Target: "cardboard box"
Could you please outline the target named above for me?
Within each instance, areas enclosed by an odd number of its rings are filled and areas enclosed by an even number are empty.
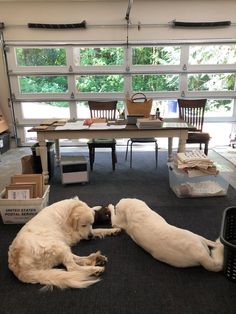
[[[61,159],[60,168],[61,166],[61,176],[62,184],[79,183],[88,182],[89,178],[88,163],[85,157],[81,156],[63,156]]]
[[[7,123],[3,117],[1,113],[0,115],[0,133],[7,131],[8,129],[9,128]]]
[[[33,217],[42,209],[48,205],[49,197],[50,186],[46,185],[44,188],[44,193],[42,198],[34,198],[27,200],[10,200],[3,197],[5,197],[6,189],[3,190],[0,194],[0,208],[2,219],[4,224],[23,224],[30,220]]]
[[[229,184],[220,174],[216,175],[199,176],[193,177],[189,177],[185,171],[179,169],[171,163],[168,164],[169,172],[169,181],[170,187],[173,191],[179,198],[208,197],[219,196],[223,196],[227,194]]]
[[[12,177],[11,178],[11,183],[14,184],[30,184],[28,183],[36,184],[35,195],[35,197],[42,197],[44,192],[43,190],[44,188],[44,179],[42,174],[23,174],[21,175],[15,175]]]

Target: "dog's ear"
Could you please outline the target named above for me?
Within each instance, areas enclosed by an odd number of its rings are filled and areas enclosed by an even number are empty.
[[[79,217],[80,217],[78,209],[78,205],[77,205],[73,207],[72,207],[69,214],[67,222],[69,226],[71,226],[73,230],[77,230],[78,229]]]

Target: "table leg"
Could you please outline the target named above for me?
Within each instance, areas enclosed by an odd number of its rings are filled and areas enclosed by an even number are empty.
[[[172,161],[173,159],[173,153],[172,149],[173,143],[173,137],[168,137],[168,161]]]
[[[42,173],[44,178],[44,183],[47,184],[49,179],[48,168],[48,164],[47,151],[46,142],[44,141],[39,141],[39,147],[38,147],[41,160],[42,169]]]
[[[178,152],[185,152],[186,146],[186,141],[188,137],[188,130],[182,130],[181,132],[181,136],[179,137]]]
[[[56,164],[59,165],[60,163],[61,156],[60,155],[60,150],[59,139],[55,139],[55,144],[56,158]]]

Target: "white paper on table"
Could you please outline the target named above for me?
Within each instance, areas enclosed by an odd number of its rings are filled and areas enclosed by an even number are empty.
[[[121,129],[126,128],[126,126],[124,123],[123,125],[113,124],[114,125],[109,125],[109,129]]]
[[[92,123],[94,124],[90,125],[90,129],[103,129],[107,130],[114,129],[122,129],[126,127],[126,125],[122,124],[124,125],[117,125],[113,124],[111,125],[107,125],[107,123],[103,123],[105,122],[101,123]]]
[[[90,129],[109,129],[109,127],[106,122],[100,122],[98,123],[94,123],[90,125]]]
[[[176,128],[174,127],[179,128],[184,128],[188,127],[188,124],[184,122],[163,122],[163,127],[169,127]]]
[[[58,126],[54,129],[57,130],[76,130],[87,129],[90,127],[87,125],[83,125],[84,121],[77,121],[75,122],[68,122],[64,125],[62,126]]]

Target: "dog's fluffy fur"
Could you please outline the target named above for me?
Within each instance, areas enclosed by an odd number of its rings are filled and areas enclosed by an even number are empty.
[[[222,270],[223,266],[223,246],[219,240],[215,241],[211,241],[201,236],[184,229],[178,228],[169,224],[158,214],[149,208],[143,201],[136,199],[128,199],[123,199],[114,207],[111,203],[108,207],[111,212],[112,225],[121,228],[125,230],[133,240],[137,244],[152,255],[154,258],[176,267],[188,267],[202,265],[206,270],[217,272]]]
[[[38,283],[48,286],[56,286],[63,289],[68,287],[75,288],[85,288],[99,281],[98,277],[104,270],[104,265],[108,259],[99,252],[93,253],[86,257],[82,257],[72,254],[70,246],[77,243],[82,239],[89,239],[95,236],[101,238],[107,235],[116,235],[120,230],[119,228],[99,229],[92,229],[95,213],[93,209],[77,198],[64,200],[53,204],[45,208],[27,223],[23,227],[19,232],[9,248],[8,256],[9,268],[20,281],[27,283]],[[59,265],[64,265],[66,269],[53,268]]]

